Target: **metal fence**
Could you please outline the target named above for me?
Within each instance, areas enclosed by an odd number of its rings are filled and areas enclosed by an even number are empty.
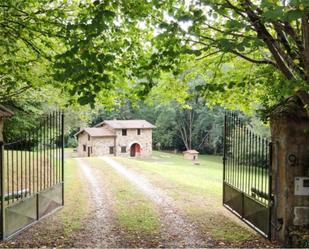
[[[226,113],[225,118],[224,161],[224,186],[223,202],[226,207],[232,211],[247,223],[259,232],[266,237],[270,238],[270,216],[271,194],[271,143],[266,139],[254,133],[251,128],[244,123],[235,113]]]
[[[43,217],[59,207],[63,206],[63,188],[64,178],[63,169],[64,161],[63,138],[64,115],[60,112],[54,112],[41,118],[35,129],[28,131],[21,131],[18,139],[7,141],[1,145],[0,155],[1,177],[1,214],[2,230],[1,228],[2,240],[9,237]]]

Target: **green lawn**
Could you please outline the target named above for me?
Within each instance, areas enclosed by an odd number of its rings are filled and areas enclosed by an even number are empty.
[[[157,185],[164,189],[167,193],[175,199],[179,207],[184,210],[192,222],[198,223],[201,230],[206,233],[210,232],[215,239],[227,241],[234,243],[239,243],[245,240],[252,239],[255,235],[246,227],[233,215],[222,206],[222,184],[223,172],[222,157],[218,156],[199,155],[199,161],[200,165],[195,165],[190,161],[183,159],[182,155],[154,151],[152,157],[145,159],[130,159],[117,157],[116,160],[132,170],[136,171],[148,177],[153,184]]]
[[[207,156],[203,155],[199,156],[199,160],[200,165],[194,165],[191,161],[183,159],[182,155],[154,151],[152,157],[147,159],[129,160],[122,158],[116,158],[122,163],[129,166],[134,166],[135,169],[156,174],[175,184],[179,187],[193,194],[200,194],[213,197],[220,202],[221,201],[220,197],[222,194],[222,181],[223,177],[222,170],[223,169],[221,156]]]
[[[60,150],[50,150],[48,149],[44,152],[21,151],[11,150],[4,150],[4,174],[5,182],[4,187],[5,187],[4,191],[6,194],[23,190],[27,189],[30,192],[27,194],[33,194],[50,186],[60,181],[61,166],[60,161]],[[41,184],[37,184],[38,181]]]

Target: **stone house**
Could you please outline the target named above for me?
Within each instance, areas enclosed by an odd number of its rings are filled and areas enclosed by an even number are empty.
[[[85,128],[76,133],[75,135],[78,141],[77,153],[79,157],[86,157],[108,155],[130,157],[146,157],[152,155],[152,130],[155,126],[144,120],[107,120],[98,124],[91,128]]]

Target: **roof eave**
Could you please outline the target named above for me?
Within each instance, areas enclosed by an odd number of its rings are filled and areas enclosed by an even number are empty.
[[[7,108],[2,105],[0,105],[0,117],[12,117],[14,114],[14,112],[13,112]]]

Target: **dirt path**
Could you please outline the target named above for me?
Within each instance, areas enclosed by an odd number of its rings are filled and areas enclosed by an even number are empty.
[[[83,230],[82,235],[75,244],[75,247],[102,248],[113,248],[117,247],[116,238],[115,233],[113,233],[114,227],[115,222],[114,222],[111,208],[109,204],[109,197],[107,193],[103,190],[107,188],[105,187],[101,177],[99,178],[94,173],[90,166],[86,162],[86,161],[80,158],[75,158],[83,174],[83,176],[87,183],[90,195],[91,211],[92,209],[93,215],[87,221]]]
[[[201,238],[197,231],[198,231],[197,227],[193,224],[185,220],[184,216],[181,212],[176,206],[173,199],[169,196],[161,189],[151,184],[148,180],[141,176],[129,170],[122,165],[111,158],[107,157],[99,157],[114,169],[121,175],[126,178],[131,182],[141,191],[152,201],[157,205],[161,213],[164,225],[162,233],[165,238],[165,241],[163,241],[164,247],[215,247],[217,243],[208,236],[204,234],[202,238],[209,238],[205,240]]]

